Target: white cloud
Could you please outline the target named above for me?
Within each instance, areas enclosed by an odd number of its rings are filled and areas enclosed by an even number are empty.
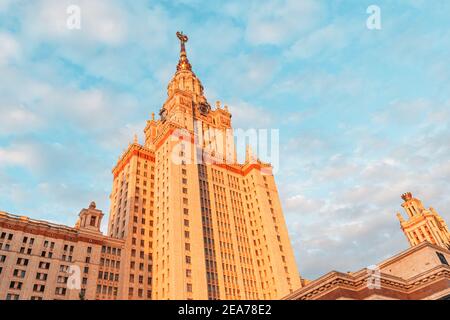
[[[3,134],[7,135],[28,132],[35,130],[40,127],[43,123],[42,119],[38,115],[22,106],[17,107],[15,106],[4,106],[0,105],[0,111],[1,115],[0,120],[0,135]]]
[[[229,109],[232,115],[233,126],[235,129],[239,128],[243,129],[262,128],[269,128],[272,122],[272,118],[271,114],[267,112],[267,110],[262,109],[243,101],[237,101],[239,102],[229,104]]]
[[[32,36],[47,37],[49,36],[55,39],[65,39],[77,43],[85,41],[100,42],[111,45],[116,45],[122,42],[125,38],[127,33],[126,26],[126,18],[117,1],[98,0],[94,1],[84,0],[43,0],[29,5],[26,17],[27,25],[27,30]],[[67,8],[72,5],[76,5],[80,7],[81,11],[81,30],[76,29],[72,30],[67,27],[67,21],[70,15],[67,12]]]
[[[332,24],[315,31],[307,35],[303,38],[299,40],[287,51],[286,55],[288,58],[299,59],[307,59],[319,55],[324,51],[336,54],[336,51],[340,50],[346,46],[349,40],[348,33],[340,26],[336,24]]]
[[[323,206],[323,202],[319,200],[306,197],[306,196],[301,194],[297,194],[297,195],[287,198],[285,202],[286,204],[286,209],[289,210],[291,209],[294,210],[301,208],[302,212],[317,212]]]
[[[263,2],[259,1],[253,2],[247,17],[248,21],[246,32],[246,37],[249,42],[256,45],[265,44],[279,45],[287,41],[291,41],[302,35],[316,24],[320,18],[322,9],[319,2],[311,0],[298,1],[296,0],[282,0],[278,1]]]
[[[6,11],[13,2],[13,0],[0,0],[0,12]]]
[[[15,38],[10,34],[2,32],[0,32],[0,65],[9,63],[11,61],[17,58],[20,53],[20,48],[19,44]]]
[[[33,170],[41,166],[42,164],[42,155],[39,149],[35,144],[16,144],[12,146],[0,148],[0,167],[11,166],[15,166],[24,167],[28,169]]]
[[[301,274],[309,278],[315,278],[333,270],[352,271],[380,261],[407,248],[407,241],[399,226],[395,213],[402,210],[400,195],[410,190],[428,206],[433,206],[449,222],[450,213],[447,209],[450,204],[446,190],[450,190],[450,132],[447,120],[448,103],[437,104],[427,100],[400,100],[380,108],[384,120],[381,124],[378,118],[372,120],[376,125],[369,131],[367,125],[360,128],[340,128],[345,134],[337,133],[327,140],[317,132],[310,132],[290,141],[287,147],[283,178],[279,186],[291,237],[293,241]],[[394,135],[399,128],[397,118],[409,112],[414,115],[406,115],[405,125],[410,129],[399,134],[397,139],[383,135]],[[348,150],[339,147],[345,139]]]

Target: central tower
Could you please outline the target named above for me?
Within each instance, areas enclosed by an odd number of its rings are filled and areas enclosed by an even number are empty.
[[[145,128],[145,142],[142,146],[135,139],[121,157],[113,170],[114,180],[111,198],[111,209],[108,235],[124,239],[127,247],[122,277],[121,297],[125,299],[273,299],[280,298],[301,286],[300,280],[288,235],[271,166],[249,156],[243,164],[237,163],[230,114],[227,107],[222,108],[219,102],[213,109],[205,98],[202,84],[193,71],[186,52],[187,36],[178,31],[177,36],[180,41],[180,56],[176,71],[167,88],[167,98],[160,111],[158,120],[153,113]]]

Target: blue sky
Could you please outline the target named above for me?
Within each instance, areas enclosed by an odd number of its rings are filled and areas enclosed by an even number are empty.
[[[44,0],[38,1],[0,0],[0,210],[71,225],[75,223],[78,212],[93,199],[107,213],[112,179],[111,169],[136,132],[142,141],[145,122],[153,112],[157,113],[166,97],[166,86],[175,70],[179,47],[174,33],[180,29],[189,35],[188,55],[195,72],[201,79],[211,104],[218,100],[229,105],[233,114],[233,126],[240,128],[274,128],[280,130],[280,166],[276,177],[300,272],[304,277],[315,278],[331,270],[347,271],[369,266],[408,247],[394,214],[400,210],[400,193],[411,191],[428,206],[434,206],[450,223],[450,128],[450,2],[445,0],[425,1],[418,0],[380,1],[376,0],[296,1],[193,1]],[[82,30],[68,30],[66,9],[71,3],[81,6]],[[366,29],[367,7],[372,4],[381,7],[382,30]]]

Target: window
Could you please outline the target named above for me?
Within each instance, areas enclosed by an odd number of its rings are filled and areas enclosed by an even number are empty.
[[[43,285],[34,284],[33,289],[34,292],[44,292],[45,288],[45,286]]]
[[[6,299],[7,300],[19,300],[19,295],[13,294],[7,294]]]
[[[449,265],[448,261],[447,261],[445,256],[441,253],[437,252],[436,253],[441,263],[445,265]]]
[[[37,273],[36,275],[36,279],[38,280],[45,281],[47,280],[47,274],[43,273]]]
[[[11,281],[10,284],[9,288],[12,289],[20,290],[22,287],[22,282]]]
[[[58,276],[57,280],[57,284],[58,283],[66,284],[68,279],[68,277]]]
[[[58,287],[55,290],[55,294],[58,295],[65,295],[66,293],[66,288]]]
[[[17,265],[27,266],[29,261],[28,259],[20,258],[18,258],[17,261]]]
[[[23,278],[25,277],[25,272],[26,274],[25,270],[23,270],[15,269],[13,273],[14,277]]]
[[[192,284],[187,284],[187,292],[192,292]]]

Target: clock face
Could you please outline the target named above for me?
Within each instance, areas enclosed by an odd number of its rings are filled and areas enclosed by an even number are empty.
[[[204,103],[201,103],[199,107],[200,112],[204,115],[205,115],[209,112],[210,108],[208,104]]]

